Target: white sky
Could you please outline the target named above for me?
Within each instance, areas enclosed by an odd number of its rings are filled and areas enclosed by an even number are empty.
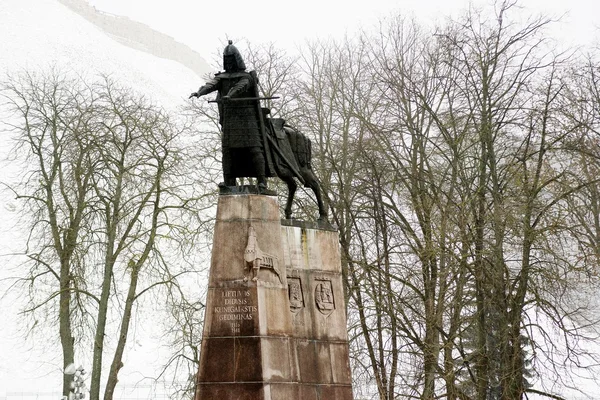
[[[249,1],[231,0],[226,1],[178,0],[86,0],[92,5],[102,11],[125,16],[146,24],[190,46],[210,62],[214,54],[218,54],[228,38],[235,40],[246,39],[253,43],[273,41],[280,47],[293,49],[307,38],[335,36],[339,37],[360,27],[371,27],[379,19],[391,14],[414,16],[421,24],[432,24],[449,16],[457,16],[469,6],[469,0],[368,0],[360,2],[353,0],[312,0],[286,1],[264,0]],[[562,23],[553,30],[569,43],[588,44],[600,37],[600,0],[522,0],[518,3],[523,9],[523,14],[542,13],[554,17],[562,16]],[[491,5],[492,0],[473,0],[474,5]]]

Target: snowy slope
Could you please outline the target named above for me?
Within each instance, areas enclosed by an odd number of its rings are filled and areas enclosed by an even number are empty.
[[[170,36],[155,30],[146,25],[126,17],[99,11],[87,2],[91,0],[57,0],[110,35],[114,39],[128,46],[151,54],[158,57],[173,60],[186,66],[200,75],[204,75],[209,68],[204,59],[197,53],[184,44],[176,41]],[[171,10],[177,10],[177,6],[171,5]]]
[[[76,13],[58,0],[0,0],[0,79],[4,78],[6,73],[14,73],[26,69],[32,71],[54,67],[59,71],[72,72],[93,76],[97,74],[110,74],[114,79],[134,88],[162,106],[174,110],[186,100],[189,93],[195,90],[203,80],[198,73],[178,62],[154,56],[152,46],[139,51],[139,40],[131,40],[132,47],[127,45],[127,21],[121,21],[119,29],[118,42],[114,30],[111,34],[104,31],[101,24],[96,24]],[[21,300],[10,293],[8,297],[0,298],[0,314],[2,322],[0,329],[0,400],[34,398],[55,400],[59,398],[62,362],[59,355],[59,349],[40,342],[33,343],[38,350],[32,349],[32,342],[26,344],[23,331],[19,331],[19,320],[17,314]],[[22,248],[25,235],[12,225],[19,213],[18,204],[6,191],[0,191],[0,218],[4,223],[0,225],[0,261],[5,268],[0,268],[0,296],[6,289],[7,267],[19,265],[21,261],[18,256],[9,255]],[[126,361],[130,367],[140,367],[135,374],[125,368],[121,382],[130,387],[142,378],[144,366],[148,366],[158,357],[157,344],[145,341],[135,344],[136,350],[129,355],[130,362]],[[10,146],[8,134],[0,129],[0,182],[10,181],[20,167],[15,162],[5,162]],[[199,55],[179,48],[178,57],[190,57],[198,65]],[[0,106],[0,118],[4,121],[11,118]],[[33,397],[11,395],[11,393],[31,393],[37,395]],[[135,26],[139,34],[140,24]],[[155,38],[162,35],[156,32]],[[164,41],[155,42],[164,45]],[[46,394],[37,397],[38,393]]]
[[[202,78],[190,69],[177,62],[156,57],[146,52],[135,50],[122,44],[127,39],[121,35],[121,43],[56,0],[2,0],[0,4],[0,41],[2,45],[0,55],[0,71],[13,71],[17,69],[46,67],[56,65],[63,69],[91,73],[110,73],[141,91],[150,94],[166,106],[181,104],[182,100],[201,83]]]

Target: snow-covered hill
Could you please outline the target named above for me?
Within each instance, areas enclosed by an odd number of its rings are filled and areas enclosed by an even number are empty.
[[[60,3],[65,5],[108,34],[113,38],[127,46],[149,53],[155,56],[175,61],[191,69],[199,75],[204,75],[209,68],[205,60],[187,46],[176,41],[171,37],[161,32],[156,31],[144,24],[132,20],[126,17],[100,12],[83,0],[59,0]]]
[[[194,71],[180,62],[158,57],[168,55],[164,49],[171,44],[176,48],[177,42],[141,24],[122,18],[114,18],[98,13],[97,24],[89,21],[93,17],[87,9],[88,20],[64,4],[65,0],[3,0],[0,4],[0,43],[2,43],[0,55],[0,71],[14,71],[20,69],[34,69],[42,67],[57,66],[62,69],[90,73],[109,73],[139,90],[152,96],[161,103],[167,106],[181,103],[201,82],[202,67],[201,57],[190,49],[182,45],[177,51],[173,51],[173,57],[193,67]],[[145,42],[139,37],[153,33],[153,38]],[[84,0],[69,0],[73,5]],[[117,28],[112,29],[111,20]]]
[[[207,73],[207,65],[200,55],[169,37],[133,21],[96,12],[83,0],[0,0],[0,79],[23,70],[34,71],[54,68],[59,71],[90,76],[105,74],[149,97],[156,103],[173,110],[185,102],[190,92],[196,89],[203,80],[200,75]],[[24,332],[17,330],[19,318],[17,314],[22,301],[10,292],[7,297],[0,299],[0,313],[2,324],[0,328],[0,400],[38,398],[55,400],[59,398],[62,361],[55,343],[41,343],[37,337],[34,350],[31,343],[24,340]],[[17,219],[18,206],[6,191],[0,191],[0,219],[4,222],[0,227],[0,261],[3,266],[19,266],[20,258],[9,254],[22,248],[24,235],[10,224]],[[133,374],[124,368],[122,382],[129,387],[143,378],[143,368],[159,357],[158,344],[146,341],[135,343],[137,355],[131,354],[129,366],[137,365],[141,368]],[[0,128],[0,161],[0,183],[9,180],[19,166],[5,161],[11,146],[8,133]],[[0,268],[0,295],[6,291],[6,268]],[[12,117],[0,107],[0,117],[4,122]],[[14,395],[10,393],[30,393],[36,396]],[[47,393],[46,397],[37,397],[39,393]]]

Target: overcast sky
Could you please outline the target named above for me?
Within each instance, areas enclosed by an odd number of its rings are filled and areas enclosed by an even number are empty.
[[[325,37],[339,37],[360,27],[373,26],[377,20],[393,14],[412,16],[420,23],[431,25],[448,17],[455,17],[468,8],[470,3],[479,6],[492,5],[493,1],[481,0],[370,0],[363,1],[347,0],[306,0],[286,1],[264,0],[250,1],[230,0],[226,2],[194,0],[87,0],[90,4],[100,10],[127,17],[144,23],[183,42],[202,54],[208,62],[228,38],[238,40],[243,38],[253,42],[275,41],[281,47],[293,49],[306,38]],[[552,17],[562,17],[562,23],[552,31],[570,43],[589,44],[600,36],[600,0],[523,0],[519,2],[524,16],[539,12]]]

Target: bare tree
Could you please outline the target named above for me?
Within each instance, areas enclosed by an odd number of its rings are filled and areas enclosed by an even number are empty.
[[[4,94],[20,119],[13,127],[18,139],[18,145],[30,162],[23,185],[14,191],[26,202],[31,218],[31,232],[27,252],[32,262],[30,273],[20,281],[29,286],[31,306],[26,312],[51,312],[58,320],[65,367],[74,361],[77,347],[80,359],[91,356],[91,399],[100,398],[107,345],[114,346],[103,397],[107,400],[113,397],[137,304],[151,294],[165,296],[178,291],[179,281],[189,270],[181,258],[201,229],[205,196],[194,188],[195,166],[190,166],[181,137],[189,132],[189,126],[177,123],[164,111],[106,77],[86,83],[81,79],[69,79],[56,73],[38,77],[27,73],[6,82]],[[70,379],[66,374],[62,392],[68,395]]]
[[[557,376],[564,359],[555,359],[549,329],[558,329],[564,337],[569,361],[584,354],[593,366],[595,356],[576,343],[594,338],[588,302],[573,303],[574,286],[581,283],[581,272],[587,277],[586,286],[594,285],[593,265],[572,254],[571,248],[583,249],[593,261],[594,213],[573,212],[579,219],[573,222],[568,215],[586,203],[595,211],[595,155],[583,150],[591,146],[589,135],[596,128],[593,63],[586,78],[575,83],[564,80],[574,72],[566,68],[576,61],[567,55],[549,53],[544,29],[551,21],[540,17],[513,23],[514,4],[498,3],[492,15],[473,10],[432,34],[396,18],[382,24],[377,34],[364,34],[340,42],[308,44],[301,60],[304,74],[297,85],[301,125],[318,136],[319,168],[324,179],[335,222],[339,225],[347,287],[355,378],[373,384],[380,399],[408,396],[418,398],[522,398],[528,392],[561,398],[543,383],[535,372],[546,362]],[[587,92],[566,96],[572,88],[585,87]],[[575,166],[572,160],[587,160]]]
[[[28,275],[21,282],[28,287],[31,295],[31,303],[26,312],[31,313],[43,313],[52,310],[58,321],[64,368],[75,361],[75,335],[82,330],[72,322],[73,304],[78,299],[74,292],[78,284],[85,251],[83,244],[90,239],[90,216],[86,210],[92,192],[91,177],[94,165],[87,155],[92,145],[91,133],[93,116],[90,111],[96,99],[89,87],[73,85],[71,81],[54,71],[48,75],[42,76],[26,73],[7,81],[3,88],[5,98],[12,109],[20,118],[17,125],[10,126],[16,137],[17,150],[25,152],[29,169],[21,185],[22,189],[15,188],[17,199],[22,199],[29,210],[31,231],[27,245],[27,255],[32,262]],[[72,377],[64,374],[63,395],[68,395]],[[54,289],[39,290],[47,285]]]

